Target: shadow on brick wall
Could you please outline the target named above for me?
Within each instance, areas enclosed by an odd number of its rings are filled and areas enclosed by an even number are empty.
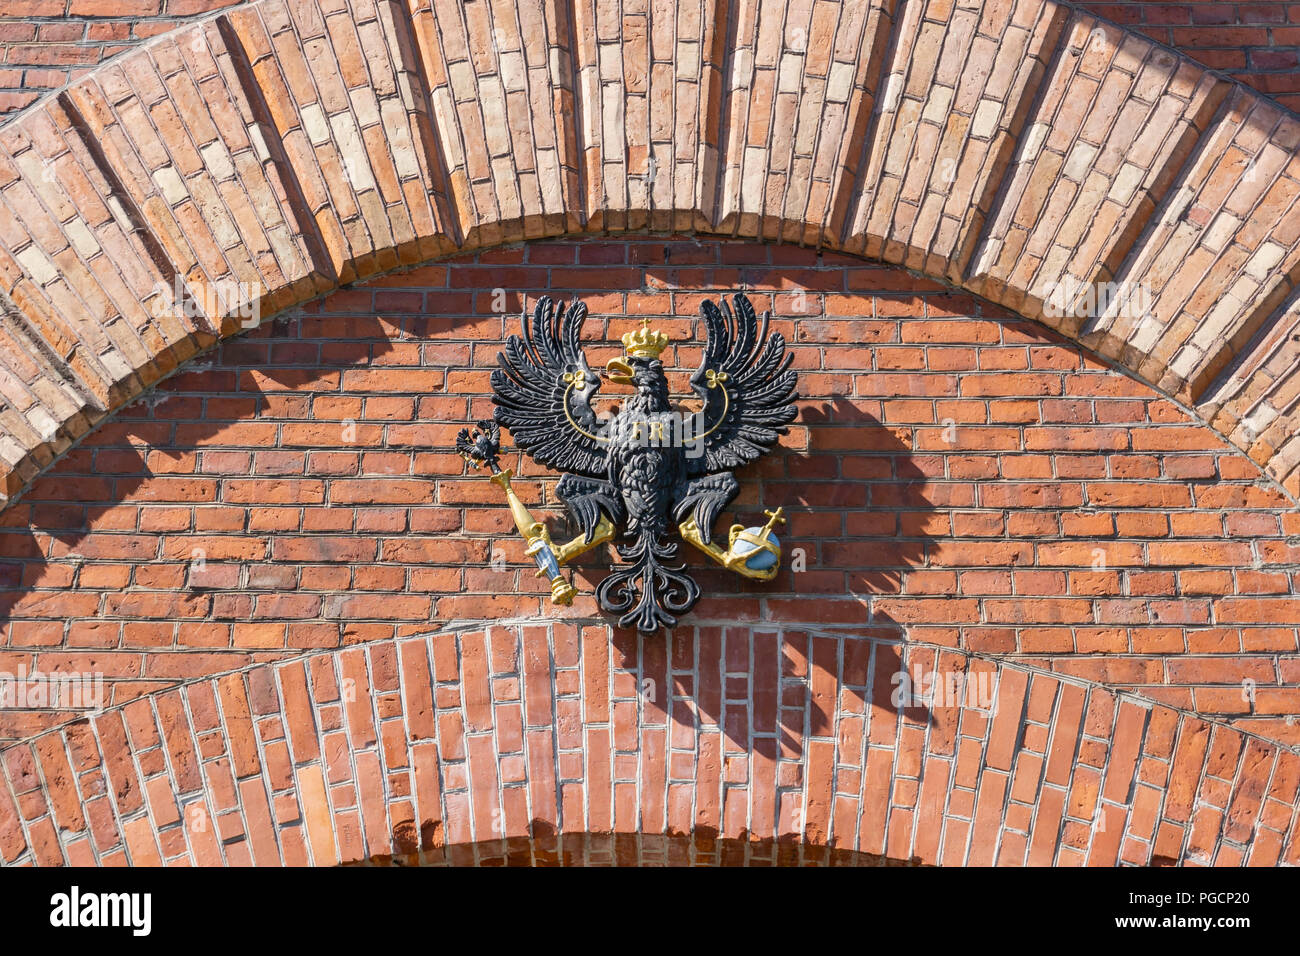
[[[700,826],[688,834],[668,834],[560,832],[548,821],[536,818],[529,823],[530,835],[462,844],[442,845],[435,835],[417,844],[413,830],[394,832],[395,854],[342,864],[346,866],[476,866],[492,867],[633,866],[730,866],[887,867],[925,866],[918,859],[904,860],[799,841],[791,835],[780,839],[722,838],[715,829]]]
[[[806,720],[812,733],[833,733],[835,698],[846,688],[878,682],[864,693],[878,706],[889,704],[898,685],[894,675],[908,672],[905,649],[906,624],[871,606],[874,597],[900,594],[907,570],[924,566],[928,539],[926,516],[933,507],[925,495],[926,476],[913,460],[913,449],[871,412],[872,401],[841,398],[805,402],[791,436],[792,444],[737,472],[743,490],[732,511],[720,517],[714,532],[723,541],[729,524],[762,525],[764,509],[784,508],[788,519],[782,538],[782,570],[772,582],[754,582],[717,567],[685,544],[681,551],[704,595],[669,637],[644,637],[631,630],[613,630],[614,664],[668,683],[675,720],[718,725],[737,746],[747,747],[747,729],[730,727],[725,683],[747,673],[757,681],[808,683],[816,670],[836,687],[832,695],[811,695],[805,716],[776,718],[771,736],[753,740],[754,751],[768,759],[801,759]],[[816,641],[803,650],[794,649],[818,626],[838,630],[875,647],[871,679],[863,662],[817,660]],[[780,654],[737,650],[733,635],[761,635],[781,643]],[[588,560],[575,573],[583,592],[599,583],[608,565],[603,557]],[[929,709],[920,702],[900,708],[900,717],[923,726],[931,720]],[[762,670],[778,658],[779,676]],[[806,434],[806,444],[795,439],[795,433]],[[717,676],[701,686],[705,674]]]
[[[118,527],[123,502],[214,503],[202,495],[204,486],[244,474],[207,469],[196,476],[196,457],[215,435],[249,425],[248,446],[272,451],[274,445],[258,442],[258,418],[280,419],[297,396],[305,403],[314,385],[339,369],[368,367],[393,346],[379,317],[351,319],[353,341],[330,343],[329,353],[312,355],[306,350],[322,347],[320,338],[294,343],[302,316],[290,313],[248,334],[227,340],[183,366],[179,372],[115,414],[33,483],[21,499],[0,514],[0,618],[8,618],[32,588],[70,587],[86,561],[118,561],[135,565],[153,561],[194,565],[194,554],[146,552],[148,536],[169,534],[166,528],[99,537],[90,549],[82,547],[93,532],[129,532],[136,529]],[[193,576],[188,570],[181,581],[158,582],[157,587],[181,588],[202,602],[208,592],[227,586],[221,575]],[[276,481],[275,470],[246,469],[245,474]],[[205,554],[206,567],[221,566],[223,555]],[[64,576],[48,573],[49,564],[75,569]]]

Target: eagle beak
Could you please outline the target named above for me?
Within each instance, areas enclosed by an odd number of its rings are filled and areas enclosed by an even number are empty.
[[[606,364],[606,374],[609,380],[615,383],[629,385],[633,384],[632,377],[634,373],[634,369],[627,363],[620,359],[613,359]]]

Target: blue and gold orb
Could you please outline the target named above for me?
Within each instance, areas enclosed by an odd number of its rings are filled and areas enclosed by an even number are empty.
[[[780,543],[775,534],[768,528],[750,527],[738,533],[732,545],[732,554],[743,558],[744,566],[749,570],[758,572],[772,569],[780,561]]]

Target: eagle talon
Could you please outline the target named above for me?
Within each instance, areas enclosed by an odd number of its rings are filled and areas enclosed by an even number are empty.
[[[713,542],[705,543],[699,527],[692,515],[679,524],[679,532],[684,539],[703,552],[716,563],[738,574],[752,579],[765,581],[772,580],[779,571],[780,559],[780,545],[769,533],[777,521],[785,522],[778,508],[778,513],[765,512],[771,520],[761,529],[748,529],[739,524],[733,524],[729,530],[729,548],[725,551]],[[768,567],[753,567],[752,563],[756,555],[764,552],[774,555],[775,559]],[[737,542],[750,546],[738,552],[736,548]]]
[[[562,565],[612,539],[616,533],[616,529],[608,517],[602,514],[590,541],[587,540],[587,535],[581,533],[568,542],[558,546],[551,544],[551,548],[558,564]]]

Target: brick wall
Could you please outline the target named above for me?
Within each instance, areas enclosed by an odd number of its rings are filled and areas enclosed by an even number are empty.
[[[0,118],[22,108],[121,51],[210,12],[239,4],[242,0],[8,0],[0,12]],[[1295,110],[1300,109],[1300,7],[1288,0],[1262,0],[1254,3],[1202,2],[1179,4],[1136,0],[1129,2],[1090,2],[1079,6],[1184,52],[1211,68],[1220,70]]]
[[[1228,74],[1294,110],[1300,110],[1300,8],[1289,2],[1230,3],[1214,2],[1168,3],[1137,0],[1131,2],[1085,2],[1077,5],[1179,50],[1205,65]]]
[[[238,4],[242,0],[6,0],[0,11],[0,119],[66,84],[99,63],[136,44],[169,31],[211,11]]]
[[[0,513],[0,671],[105,672],[111,709],[83,720],[34,704],[0,714],[0,777],[0,861],[97,863],[505,859],[771,856],[773,839],[922,863],[1300,862],[1295,503],[1250,461],[1300,495],[1294,420],[1297,136],[1294,118],[1088,17],[1032,1],[987,9],[978,31],[944,0],[867,21],[827,4],[788,8],[788,36],[768,5],[734,4],[734,44],[684,4],[625,11],[617,4],[435,4],[410,19],[370,3],[262,4],[135,52],[4,129],[0,142],[4,489],[22,499]],[[670,638],[611,632],[590,598],[604,562],[579,567],[580,601],[554,619],[493,487],[450,454],[457,428],[490,412],[486,375],[527,294],[582,292],[594,311],[592,361],[644,314],[690,341],[698,299],[742,285],[775,311],[804,375],[802,416],[781,450],[745,473],[737,520],[785,505],[787,570],[763,587],[694,563],[706,597]],[[16,2],[0,21],[0,90],[15,106],[103,57],[208,9],[205,5]],[[1109,4],[1100,11],[1248,78],[1289,104],[1295,43],[1284,6]],[[155,382],[236,324],[216,312],[155,323],[152,278],[258,279],[267,313],[343,286]],[[1086,325],[1042,310],[1038,292],[1066,269],[1107,277],[1118,264],[1159,292],[1149,316]],[[857,259],[731,241],[573,239],[467,254],[526,236],[668,227],[815,244],[919,267],[972,295]],[[898,705],[889,686],[905,665],[995,678],[997,711]],[[1171,400],[1043,328],[1049,325],[1193,405],[1226,442]],[[553,479],[519,463],[524,496],[557,523]],[[467,257],[356,284],[457,248]]]
[[[0,595],[6,620],[2,670],[104,670],[116,703],[184,680],[317,649],[418,634],[454,621],[553,615],[494,487],[451,452],[456,430],[491,411],[487,379],[504,334],[516,328],[522,293],[585,297],[593,365],[616,352],[606,344],[647,314],[674,337],[694,339],[698,302],[744,283],[791,341],[803,393],[800,418],[778,451],[743,473],[737,520],[758,519],[762,508],[786,507],[786,569],[769,585],[750,584],[690,557],[706,593],[689,623],[806,622],[1012,659],[1224,720],[1289,745],[1300,739],[1288,715],[1300,713],[1296,539],[1300,524],[1291,502],[1248,460],[1170,401],[1037,326],[893,268],[786,247],[641,238],[629,241],[541,242],[420,268],[337,293],[222,344],[88,436],[0,516]],[[551,479],[525,461],[517,485],[527,502],[556,515]],[[605,560],[581,566],[572,617],[599,616],[591,596]],[[67,715],[7,712],[0,721],[4,738],[28,735]],[[806,571],[789,570],[794,548],[804,552]],[[675,358],[686,367],[698,354],[689,344]],[[507,314],[492,311],[500,287]]]
[[[1245,733],[1079,681],[909,641],[777,626],[680,626],[669,640],[612,633],[601,621],[460,628],[332,651],[199,681],[142,699],[6,749],[0,762],[0,862],[105,865],[447,864],[774,863],[1001,865],[1264,865],[1300,863],[1300,756]],[[957,672],[992,690],[992,700],[910,706],[897,699],[893,676],[904,668]]]

